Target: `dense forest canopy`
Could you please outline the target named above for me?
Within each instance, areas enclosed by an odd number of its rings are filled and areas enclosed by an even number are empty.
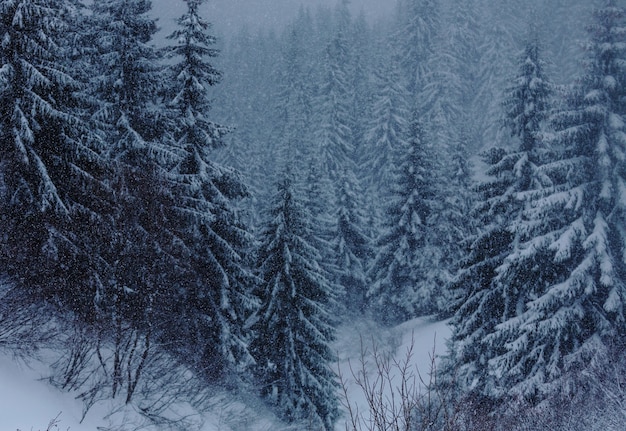
[[[166,357],[206,385],[217,384],[242,393],[252,388],[285,422],[332,430],[340,413],[332,344],[338,325],[360,315],[386,325],[396,325],[421,315],[450,320],[453,330],[438,385],[489,420],[494,412],[506,413],[566,402],[603,410],[615,402],[615,390],[598,371],[624,354],[626,283],[626,12],[621,1],[398,0],[382,15],[358,13],[348,0],[300,10],[283,25],[234,27],[216,22],[224,37],[216,39],[205,0],[181,0],[178,20],[166,23],[160,34],[150,0],[95,0],[86,7],[71,0],[15,0],[0,2],[0,110],[0,268],[12,287],[4,293],[0,325],[53,315],[81,337],[69,337],[70,351],[59,379],[67,390],[90,384],[94,372],[103,378],[80,395],[87,401],[108,396],[132,402],[153,364]],[[597,393],[598,405],[588,406],[581,390]],[[461,429],[475,421],[463,411],[456,426]],[[87,354],[96,367],[77,366]],[[46,339],[29,332],[33,346]]]

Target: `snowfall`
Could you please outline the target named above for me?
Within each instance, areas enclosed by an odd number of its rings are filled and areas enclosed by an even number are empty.
[[[49,383],[50,370],[45,361],[33,360],[16,360],[10,352],[0,350],[0,431],[120,431],[125,430],[159,431],[165,428],[150,424],[131,405],[121,406],[109,401],[96,403],[83,417],[83,404],[71,394],[58,390]],[[358,321],[339,327],[335,344],[338,360],[334,367],[343,377],[348,399],[352,407],[362,412],[367,410],[364,396],[353,376],[361,367],[362,360],[365,359],[367,373],[375,374],[376,370],[371,355],[375,350],[381,354],[390,354],[400,362],[409,359],[413,370],[419,371],[420,375],[427,379],[428,374],[436,363],[436,358],[444,352],[450,329],[447,323],[427,318],[418,318],[392,328],[383,329],[368,321]],[[215,391],[213,408],[199,414],[189,414],[190,429],[201,431],[283,430],[294,429],[278,423],[267,410],[249,400],[239,399],[231,394]],[[345,417],[337,422],[336,430],[345,430]]]

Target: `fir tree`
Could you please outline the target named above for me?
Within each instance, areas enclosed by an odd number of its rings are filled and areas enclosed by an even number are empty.
[[[475,75],[476,81],[472,93],[473,97],[471,124],[475,133],[476,149],[487,148],[502,138],[498,135],[502,131],[501,122],[501,106],[507,82],[507,78],[514,74],[516,69],[515,58],[509,54],[518,50],[518,42],[514,39],[519,30],[515,28],[516,21],[502,15],[510,12],[514,6],[503,8],[499,2],[493,2],[488,5],[481,15],[481,31],[479,39],[478,51],[479,57],[478,69]]]
[[[457,138],[466,137],[468,149],[475,150],[472,146],[482,142],[477,136],[473,119],[478,113],[473,110],[476,96],[478,92],[478,87],[480,71],[480,11],[476,0],[467,0],[459,3],[452,9],[449,23],[442,33],[441,42],[443,46],[439,54],[441,58],[437,63],[442,65],[453,80],[449,86],[451,102],[457,105],[461,118],[456,120]]]
[[[367,184],[371,193],[376,195],[379,199],[385,194],[392,175],[394,160],[400,150],[404,147],[410,114],[407,105],[408,96],[399,70],[391,55],[385,55],[381,60],[375,75],[377,91],[374,96],[371,119],[365,137],[367,145],[367,160],[364,164],[365,171],[369,173],[370,179]],[[384,44],[389,52],[389,44]]]
[[[350,72],[349,67],[351,63],[349,50],[348,27],[350,20],[346,2],[344,0],[338,7],[338,26],[335,34],[325,47],[323,70],[315,109],[316,145],[318,149],[322,175],[332,183],[337,180],[354,154],[352,109],[353,94],[348,77]]]
[[[107,127],[109,151],[110,158],[134,166],[176,159],[169,151],[166,145],[160,146],[156,138],[163,132],[155,97],[160,88],[160,78],[159,53],[151,43],[157,28],[155,20],[147,15],[151,9],[151,2],[147,0],[136,1],[124,0],[96,0],[93,5],[94,25],[92,30],[97,48],[93,59],[94,65],[102,71],[93,81],[94,94],[100,102],[99,108],[94,114],[94,118]],[[150,157],[144,158],[147,153]]]
[[[407,143],[400,154],[391,191],[392,201],[387,210],[387,220],[383,232],[377,241],[378,250],[368,274],[372,284],[367,294],[370,302],[380,316],[388,322],[400,322],[418,315],[436,311],[435,296],[432,291],[438,287],[432,284],[432,272],[440,253],[433,253],[430,221],[437,211],[437,177],[433,149],[429,144],[418,119],[414,119],[411,124]]]
[[[350,38],[352,49],[351,79],[350,83],[353,93],[351,112],[350,116],[353,122],[351,127],[355,153],[355,163],[362,168],[367,162],[367,148],[366,141],[367,123],[366,119],[370,117],[370,110],[374,89],[370,78],[373,72],[374,56],[371,48],[374,44],[374,40],[364,14],[360,13],[353,25],[353,29],[350,33]],[[367,182],[366,171],[364,168],[361,172],[357,172],[357,177],[362,186]]]
[[[121,358],[131,353],[132,339],[143,339],[142,356],[146,361],[152,352],[155,341],[163,338],[171,328],[176,327],[181,314],[178,306],[188,280],[195,280],[196,275],[187,251],[173,229],[178,223],[176,211],[177,198],[166,174],[180,157],[170,139],[171,126],[164,108],[157,98],[161,88],[161,55],[150,42],[157,29],[154,19],[148,16],[152,6],[149,1],[99,0],[92,4],[92,22],[90,38],[93,42],[92,67],[99,71],[90,82],[91,95],[99,101],[92,114],[93,121],[97,123],[114,173],[109,183],[116,197],[111,216],[114,230],[103,250],[103,258],[107,265],[106,281],[98,294],[96,304],[99,335],[113,344],[112,396],[118,395],[125,384],[127,401],[132,398],[135,386],[141,377],[141,365],[133,373],[129,362],[127,371]]]
[[[279,93],[276,99],[277,114],[275,120],[277,141],[274,145],[279,147],[273,150],[274,162],[284,163],[288,159],[300,163],[310,157],[312,152],[312,144],[310,128],[313,113],[311,79],[307,57],[311,54],[306,42],[311,36],[309,17],[302,13],[294,23],[290,25],[287,31],[283,57],[280,70]],[[299,169],[306,169],[303,164]]]
[[[257,376],[260,382],[262,395],[289,421],[306,421],[327,430],[333,429],[333,423],[337,416],[336,382],[329,364],[335,359],[328,344],[335,338],[330,312],[334,299],[334,289],[319,263],[321,258],[319,253],[311,244],[311,228],[307,212],[295,195],[292,181],[288,174],[279,184],[273,208],[262,234],[259,258],[260,283],[258,293],[262,303],[253,328],[255,336],[251,346],[251,350],[257,362]]]
[[[403,0],[398,3],[398,32],[395,38],[399,44],[399,62],[407,81],[407,88],[412,99],[410,107],[415,108],[419,102],[417,97],[423,89],[429,72],[430,61],[435,49],[435,40],[440,29],[440,14],[438,0]]]
[[[352,311],[362,312],[364,308],[367,289],[367,268],[372,257],[372,247],[371,240],[365,231],[365,219],[360,201],[362,195],[359,191],[357,178],[347,171],[342,177],[337,187],[337,209],[335,231],[331,242],[333,249],[333,268],[336,275],[336,283],[343,288],[347,308]]]
[[[281,124],[276,118],[277,114],[275,97],[281,93],[277,82],[280,68],[283,63],[281,50],[282,46],[274,33],[267,33],[260,30],[254,34],[244,27],[232,40],[221,56],[221,71],[230,78],[214,88],[215,100],[213,111],[215,118],[232,127],[232,132],[228,135],[231,142],[212,153],[216,162],[237,168],[247,180],[250,197],[242,202],[243,208],[253,224],[260,223],[259,216],[271,196],[271,180],[275,178],[277,150],[280,146]]]

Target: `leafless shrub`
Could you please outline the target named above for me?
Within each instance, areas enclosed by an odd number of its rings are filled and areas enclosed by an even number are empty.
[[[367,404],[365,411],[360,410],[358,404],[350,398],[349,382],[339,366],[338,374],[342,389],[342,403],[347,413],[346,431],[417,431],[436,430],[451,431],[455,429],[457,408],[450,393],[437,383],[437,365],[434,347],[430,355],[429,369],[426,375],[422,374],[413,361],[415,344],[414,338],[401,359],[381,353],[374,340],[370,350],[365,347],[362,340],[359,364],[356,368],[349,364],[351,376],[358,387]]]
[[[59,388],[73,393],[75,397],[83,402],[83,420],[96,403],[106,400],[118,400],[111,414],[121,413],[128,407],[143,416],[147,422],[163,429],[194,429],[192,424],[198,421],[197,406],[201,406],[210,396],[202,381],[178,361],[153,339],[149,331],[140,331],[121,322],[119,328],[96,330],[77,321],[68,325],[67,332],[72,334],[66,337],[64,352],[53,365],[50,381]],[[176,407],[186,404],[190,407],[184,413],[175,413]]]
[[[59,426],[60,422],[59,418],[61,414],[61,411],[56,417],[50,420],[45,430],[43,431],[47,431],[60,430]],[[66,429],[69,431],[69,428]],[[20,431],[20,429],[16,430]]]
[[[24,359],[34,356],[42,345],[49,345],[58,334],[51,322],[52,313],[42,304],[29,300],[26,293],[6,279],[0,279],[0,349],[10,352],[16,357]]]
[[[598,345],[582,363],[573,365],[553,386],[549,394],[527,399],[521,396],[513,396],[503,399],[494,399],[477,393],[455,392],[454,383],[439,384],[434,348],[427,374],[423,376],[413,363],[414,343],[410,345],[400,359],[381,351],[374,341],[367,349],[361,339],[361,352],[357,366],[350,363],[347,377],[339,367],[338,374],[342,390],[342,403],[346,414],[345,431],[532,431],[544,430],[559,431],[623,431],[626,420],[626,343],[622,346]],[[359,390],[357,394],[350,390],[350,384],[355,384]],[[353,398],[361,398],[365,402],[360,404]]]
[[[76,323],[68,327],[65,333],[70,335],[65,338],[63,352],[66,353],[51,365],[55,372],[56,381],[52,380],[51,382],[61,389],[69,391],[76,390],[84,386],[92,375],[93,371],[88,371],[89,366],[93,359],[95,351],[95,344],[92,332],[87,329],[82,325]]]

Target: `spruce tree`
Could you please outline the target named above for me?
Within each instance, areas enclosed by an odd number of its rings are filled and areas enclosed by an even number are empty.
[[[157,30],[156,21],[148,15],[151,10],[151,2],[147,0],[134,1],[126,0],[96,0],[92,6],[94,21],[92,32],[97,49],[93,57],[94,66],[102,72],[95,77],[92,84],[94,95],[100,102],[99,108],[94,114],[94,118],[101,122],[107,129],[109,158],[136,167],[145,164],[154,164],[172,160],[174,155],[168,153],[167,144],[160,145],[158,138],[163,131],[159,120],[160,114],[155,98],[160,88],[160,54],[152,43],[152,39]]]
[[[277,115],[275,119],[277,140],[275,144],[279,146],[274,152],[274,162],[284,163],[285,153],[289,153],[295,162],[302,162],[311,156],[312,151],[311,147],[312,143],[310,127],[313,113],[312,88],[310,66],[307,59],[311,54],[306,42],[311,36],[310,24],[308,15],[301,14],[295,22],[288,27],[280,72],[279,91],[276,100]],[[307,167],[301,164],[300,169],[304,169]]]
[[[430,71],[431,61],[435,48],[435,41],[440,30],[440,17],[439,2],[435,0],[403,0],[398,3],[397,18],[397,32],[395,38],[398,44],[399,59],[407,84],[408,91],[412,98],[410,107],[415,108],[420,101],[416,97],[421,93],[426,82],[426,78]]]
[[[374,96],[371,116],[365,136],[366,144],[364,169],[369,175],[367,186],[370,192],[376,196],[375,200],[379,201],[387,191],[387,185],[391,179],[395,158],[405,144],[410,112],[407,105],[409,99],[402,75],[391,54],[386,52],[381,54],[380,64],[375,73],[375,81],[377,90]],[[390,51],[391,44],[384,44],[382,49]]]
[[[515,26],[519,19],[514,20],[504,15],[509,13],[514,6],[503,8],[499,2],[488,3],[480,17],[480,31],[478,48],[479,60],[475,76],[476,80],[472,93],[473,97],[471,125],[475,133],[476,149],[488,148],[495,142],[503,138],[499,135],[502,131],[501,122],[501,106],[508,78],[516,72],[515,58],[509,53],[517,52],[519,45],[514,36],[520,31]]]
[[[350,172],[346,172],[340,179],[337,187],[337,208],[335,228],[331,242],[333,250],[333,268],[336,283],[342,288],[344,296],[344,302],[349,311],[363,312],[365,306],[367,289],[367,269],[372,257],[372,242],[365,230],[366,223],[362,205],[360,201],[362,194],[359,189],[356,177]]]
[[[276,97],[282,93],[278,87],[279,69],[283,63],[281,52],[282,46],[275,33],[269,33],[259,30],[255,34],[245,27],[231,39],[221,56],[220,68],[229,78],[213,88],[214,100],[212,115],[223,124],[228,124],[232,129],[228,136],[229,144],[217,149],[213,154],[216,162],[237,168],[246,180],[250,193],[249,198],[243,201],[243,209],[251,224],[259,224],[260,209],[270,200],[272,183],[277,168],[276,159],[283,124],[277,120]]]
[[[255,336],[250,348],[256,360],[256,372],[262,394],[287,421],[304,421],[316,427],[331,430],[338,413],[335,378],[329,364],[335,359],[329,345],[334,338],[334,329],[330,313],[335,299],[334,289],[320,263],[321,255],[311,243],[312,234],[308,213],[298,198],[291,178],[288,173],[279,183],[273,206],[262,234],[258,253],[260,282],[257,292],[261,305],[252,329]]]
[[[498,325],[499,338],[505,341],[498,353],[490,358],[493,374],[501,379],[502,389],[537,400],[555,391],[559,381],[576,379],[574,375],[587,368],[603,346],[623,346],[626,295],[624,250],[626,242],[626,216],[624,155],[626,151],[626,141],[624,93],[626,25],[626,11],[614,1],[607,1],[605,6],[594,11],[594,21],[588,28],[590,39],[585,46],[588,55],[585,62],[586,73],[572,92],[567,106],[551,118],[556,130],[551,143],[562,151],[541,169],[553,179],[553,186],[540,193],[532,194],[522,222],[515,224],[521,240],[520,248],[509,255],[501,271],[502,283],[513,289],[523,289],[525,302],[510,305],[518,311]]]
[[[430,221],[437,211],[437,173],[432,145],[430,146],[417,115],[410,124],[408,141],[399,155],[394,179],[390,191],[392,199],[387,211],[386,222],[382,233],[376,242],[377,252],[368,274],[371,284],[367,294],[369,302],[379,316],[388,323],[401,322],[410,318],[436,311],[434,290],[438,288],[433,284],[432,273],[440,254],[433,249]]]
[[[193,269],[182,245],[171,228],[176,222],[175,206],[176,198],[165,174],[178,158],[169,140],[170,125],[164,108],[157,98],[161,88],[162,56],[152,44],[152,39],[157,30],[155,19],[150,17],[151,1],[109,0],[95,0],[91,6],[89,33],[85,36],[90,43],[89,58],[93,72],[89,85],[90,95],[97,103],[91,113],[91,119],[98,129],[112,172],[108,184],[115,194],[115,201],[111,208],[112,231],[102,249],[103,259],[107,265],[106,279],[95,301],[99,343],[111,346],[111,396],[116,397],[124,393],[127,403],[132,399],[146,363],[156,349],[157,342],[177,321],[177,301],[185,286],[185,281],[193,278]],[[105,357],[104,367],[109,365]]]
[[[315,137],[315,143],[319,157],[321,175],[332,183],[338,179],[354,154],[352,106],[353,94],[348,77],[350,72],[351,57],[348,34],[350,18],[347,6],[344,0],[338,7],[338,26],[332,38],[325,46],[322,69],[323,73],[315,103],[315,115],[314,124],[316,128]]]
[[[68,66],[70,53],[64,42],[76,36],[69,22],[74,13],[69,2],[54,0],[21,0],[0,3],[0,30],[3,34],[0,49],[0,116],[0,217],[3,233],[0,237],[0,261],[7,272],[36,298],[48,300],[79,313],[86,318],[93,310],[93,301],[104,277],[100,251],[102,246],[101,235],[110,228],[109,220],[112,195],[106,184],[108,166],[98,142],[84,120],[85,98],[81,96],[84,86]]]
[[[192,360],[192,364],[214,378],[251,364],[244,328],[245,320],[254,310],[256,303],[251,292],[253,278],[244,257],[251,245],[251,235],[240,220],[236,210],[236,201],[246,196],[247,190],[236,172],[212,161],[210,152],[223,144],[223,136],[228,130],[209,120],[208,115],[211,108],[209,89],[219,81],[221,75],[207,60],[216,56],[215,38],[208,34],[209,24],[198,13],[203,0],[187,0],[187,12],[178,20],[178,29],[167,37],[176,43],[167,50],[169,58],[177,60],[167,69],[170,85],[168,100],[174,126],[173,145],[179,160],[167,176],[175,198],[173,213],[177,218],[170,228],[185,247],[184,258],[191,262],[192,272],[185,281],[186,290],[181,299],[181,312],[175,332],[169,334],[173,343],[182,341],[185,357]],[[186,339],[180,340],[180,330],[186,334]]]
[[[351,112],[350,116],[353,120],[352,127],[352,140],[354,144],[355,154],[354,160],[359,168],[364,167],[357,174],[360,184],[364,186],[367,180],[367,174],[364,166],[368,160],[367,155],[366,134],[368,126],[366,119],[370,117],[370,111],[374,90],[371,78],[374,68],[374,56],[371,48],[376,44],[363,12],[354,21],[350,35],[352,50],[350,84],[353,92]]]
[[[476,186],[480,200],[473,210],[478,223],[478,233],[472,238],[469,253],[452,284],[453,288],[457,288],[462,302],[453,319],[454,330],[452,338],[453,366],[458,368],[459,383],[490,396],[496,382],[491,374],[488,360],[501,353],[504,345],[497,328],[500,323],[517,315],[521,304],[529,298],[529,293],[523,285],[527,279],[502,280],[502,272],[506,265],[506,256],[517,250],[524,233],[517,227],[524,219],[525,200],[529,194],[550,185],[550,179],[540,171],[540,165],[546,161],[547,151],[541,144],[540,135],[546,118],[551,90],[543,71],[543,64],[540,58],[538,41],[533,38],[527,44],[519,60],[519,71],[505,95],[504,110],[504,124],[509,133],[514,151],[495,147],[483,155],[488,166],[487,173],[492,178]]]

